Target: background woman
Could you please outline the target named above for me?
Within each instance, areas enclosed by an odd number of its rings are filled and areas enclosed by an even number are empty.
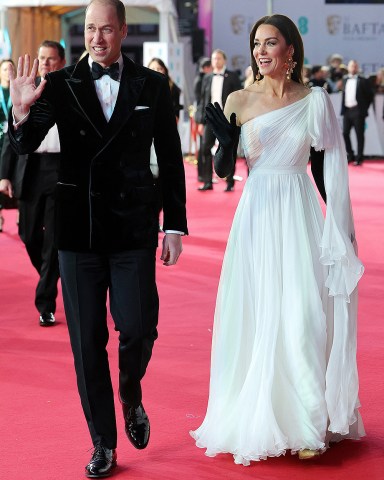
[[[161,73],[167,77],[171,93],[171,98],[177,123],[179,120],[180,111],[183,107],[180,103],[180,98],[181,90],[175,83],[170,76],[168,69],[165,64],[160,58],[155,57],[151,59],[148,65],[150,69]],[[151,151],[151,170],[154,177],[157,189],[158,203],[158,207],[159,215],[162,209],[161,190],[161,180],[159,176],[157,160],[154,147],[152,144]],[[159,231],[162,229],[159,223]]]
[[[192,435],[209,457],[224,452],[232,453],[237,464],[249,465],[251,461],[282,455],[288,450],[305,460],[316,457],[329,446],[329,442],[349,438],[357,439],[365,434],[359,412],[356,342],[357,284],[363,272],[363,267],[357,256],[348,185],[348,166],[343,139],[329,96],[322,87],[306,88],[301,79],[304,55],[302,40],[294,23],[282,14],[260,18],[253,28],[249,37],[255,83],[228,96],[223,114],[218,104],[208,106],[206,114],[220,145],[215,157],[215,169],[222,178],[232,169],[240,131],[250,173],[235,215],[223,263],[215,312],[209,399],[207,413],[202,424]],[[328,205],[324,220],[316,191],[306,171],[311,151],[312,168],[319,191]]]
[[[169,84],[171,92],[171,96],[174,108],[175,115],[177,121],[179,120],[180,112],[184,106],[180,105],[180,100],[181,90],[172,79],[169,74],[168,68],[165,64],[160,58],[155,57],[151,59],[148,65],[148,69],[149,68],[163,74],[167,77]]]

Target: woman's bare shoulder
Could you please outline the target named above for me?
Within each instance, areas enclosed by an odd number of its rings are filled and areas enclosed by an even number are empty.
[[[227,102],[225,106],[225,111],[228,118],[231,112],[235,112],[237,117],[237,121],[238,125],[242,125],[248,119],[251,114],[250,110],[258,109],[257,105],[260,103],[260,100],[262,93],[252,85],[245,88],[234,92],[228,97]]]
[[[228,104],[232,106],[233,107],[237,107],[242,104],[245,100],[245,90],[238,90],[233,92],[228,96],[226,101],[226,105]]]
[[[230,94],[227,98],[224,111],[228,119],[232,113],[235,112],[238,120],[237,124],[241,124],[241,118],[243,114],[245,109],[249,103],[250,99],[250,96],[252,96],[252,91],[248,90],[248,88],[243,89],[235,91]]]

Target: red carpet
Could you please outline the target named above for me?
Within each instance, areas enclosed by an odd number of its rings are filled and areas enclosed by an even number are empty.
[[[197,192],[196,168],[186,163],[190,236],[184,240],[184,252],[177,267],[165,268],[158,261],[158,281],[161,303],[159,338],[155,346],[154,355],[144,382],[144,403],[151,419],[152,435],[148,449],[136,452],[125,438],[122,417],[118,405],[118,467],[114,479],[177,480],[243,479],[250,478],[260,480],[359,479],[384,480],[384,346],[384,328],[382,319],[384,308],[384,219],[384,162],[366,162],[362,168],[350,167],[350,182],[361,257],[367,269],[360,288],[359,345],[360,396],[367,436],[359,442],[346,441],[333,447],[318,460],[306,464],[289,455],[253,464],[249,467],[235,465],[230,454],[208,459],[202,450],[196,448],[188,432],[199,425],[205,412],[208,388],[212,319],[221,262],[233,214],[244,182],[236,182],[235,193],[222,193],[225,185],[222,181],[214,187],[214,192]],[[40,328],[33,301],[36,276],[17,234],[14,211],[5,211],[4,231],[0,236],[0,364],[1,394],[0,399],[1,453],[0,478],[8,480],[75,480],[84,478],[83,467],[89,461],[91,444],[78,397],[61,297],[57,313],[57,327]],[[111,322],[110,357],[114,386],[117,380],[117,338]],[[244,164],[240,160],[237,174],[247,176]]]

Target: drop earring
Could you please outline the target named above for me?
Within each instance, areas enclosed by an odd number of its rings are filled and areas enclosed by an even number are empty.
[[[293,61],[292,57],[289,57],[286,63],[286,77],[289,82],[291,80],[291,76],[297,63],[298,62]]]
[[[260,72],[258,70],[257,73],[255,77],[256,83],[258,84],[261,78]]]

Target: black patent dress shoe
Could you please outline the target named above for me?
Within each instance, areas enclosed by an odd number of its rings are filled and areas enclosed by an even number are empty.
[[[361,160],[357,160],[353,162],[353,165],[356,166],[362,166],[363,161]]]
[[[213,190],[213,186],[211,182],[206,182],[206,183],[197,189],[200,191],[204,191]]]
[[[124,418],[125,422],[125,429],[127,436],[129,440],[135,448],[140,449],[145,449],[149,441],[150,431],[150,425],[148,417],[141,403],[138,407],[131,407],[126,404],[122,403],[123,413]]]
[[[234,185],[232,184],[227,184],[227,186],[225,190],[223,191],[228,192],[233,192],[234,190]]]
[[[44,312],[40,314],[39,321],[40,326],[44,327],[53,326],[55,323],[55,318],[53,313],[49,312]]]
[[[117,457],[115,449],[109,449],[100,445],[96,445],[89,464],[85,468],[85,475],[89,478],[104,478],[110,476],[112,471],[117,465]]]

